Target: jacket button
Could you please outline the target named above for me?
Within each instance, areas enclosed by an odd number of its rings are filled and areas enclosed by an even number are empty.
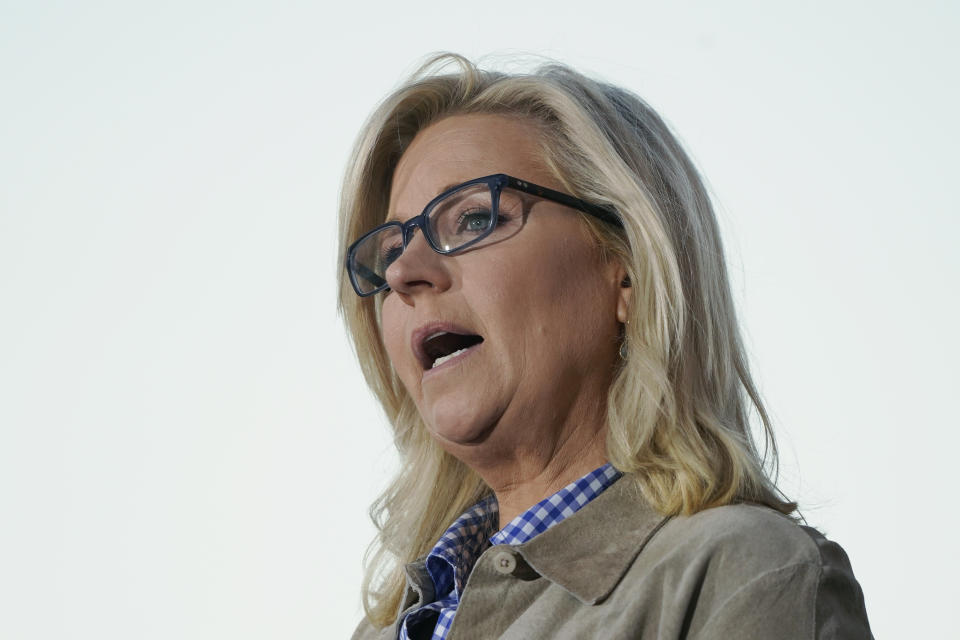
[[[515,554],[509,551],[503,550],[497,552],[493,559],[495,569],[499,574],[510,575],[517,569],[517,560]]]

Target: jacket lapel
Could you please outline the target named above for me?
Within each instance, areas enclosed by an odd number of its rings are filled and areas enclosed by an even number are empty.
[[[624,475],[588,504],[555,526],[524,544],[515,547],[523,558],[537,573],[558,584],[586,604],[599,604],[611,593],[648,541],[669,518],[658,513],[643,497],[638,486],[629,474]]]

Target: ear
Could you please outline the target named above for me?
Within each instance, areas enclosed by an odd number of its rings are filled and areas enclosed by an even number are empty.
[[[620,323],[625,324],[628,320],[628,313],[630,297],[632,292],[632,285],[630,279],[625,270],[622,266],[618,266],[617,275],[620,286],[617,304],[617,318]]]

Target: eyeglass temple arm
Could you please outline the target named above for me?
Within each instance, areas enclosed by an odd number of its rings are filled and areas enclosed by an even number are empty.
[[[355,264],[354,269],[357,275],[358,275],[371,284],[376,288],[378,288],[386,284],[386,280],[362,264]]]
[[[566,194],[528,182],[508,177],[507,185],[539,197],[543,197],[585,212],[619,228],[623,228],[623,223],[618,214],[613,209],[593,204]]]

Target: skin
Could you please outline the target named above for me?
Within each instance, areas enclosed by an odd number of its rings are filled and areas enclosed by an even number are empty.
[[[501,242],[444,257],[433,252],[418,229],[404,253],[391,265],[386,274],[391,289],[383,303],[381,329],[390,360],[436,441],[447,451],[475,470],[493,490],[499,503],[501,526],[544,498],[606,462],[604,417],[607,392],[617,363],[620,326],[626,319],[630,289],[620,285],[626,274],[619,262],[604,262],[576,211],[546,200],[531,198],[528,216],[519,231]],[[392,183],[388,220],[406,220],[420,213],[426,203],[448,186],[492,173],[504,173],[562,191],[563,187],[540,160],[538,125],[527,120],[496,115],[462,115],[445,118],[420,132],[398,163]],[[427,376],[411,349],[411,334],[419,327],[434,321],[450,321],[484,337],[484,342],[463,360]]]

